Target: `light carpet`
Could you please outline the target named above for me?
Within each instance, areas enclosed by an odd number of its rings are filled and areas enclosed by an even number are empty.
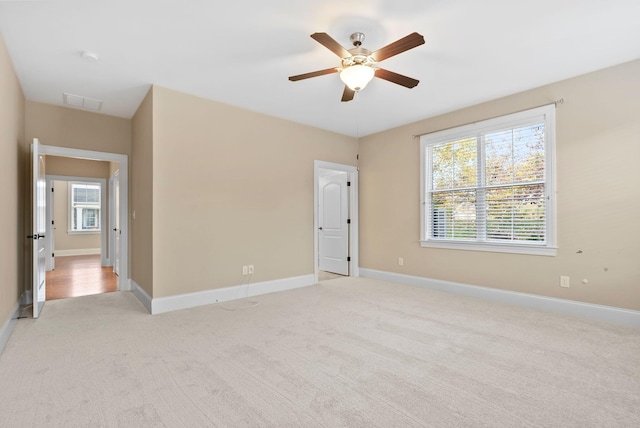
[[[260,305],[244,309],[241,300],[151,316],[130,292],[120,292],[47,302],[40,320],[20,319],[0,359],[0,427],[468,427],[640,427],[640,330],[363,278],[343,278],[304,288],[259,296]]]

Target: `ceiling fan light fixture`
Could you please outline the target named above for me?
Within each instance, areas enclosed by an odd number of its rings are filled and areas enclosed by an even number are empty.
[[[353,33],[351,38],[354,48],[348,50],[326,33],[319,32],[311,34],[311,38],[318,42],[341,58],[341,67],[334,67],[298,75],[289,76],[289,81],[297,81],[319,76],[336,73],[340,73],[340,78],[345,85],[341,102],[353,101],[356,92],[363,90],[371,80],[375,77],[409,88],[416,87],[420,81],[377,67],[379,62],[414,48],[425,43],[423,36],[416,32],[410,34],[373,52],[361,46],[364,39],[364,33]]]
[[[367,65],[355,64],[342,69],[340,73],[340,78],[352,91],[359,91],[365,88],[368,83],[373,79],[375,72],[373,68]]]

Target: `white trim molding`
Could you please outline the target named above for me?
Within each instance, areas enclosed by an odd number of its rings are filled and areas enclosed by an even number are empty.
[[[151,298],[135,281],[131,280],[131,287],[134,294],[151,314],[157,314],[196,307],[204,305],[229,301],[271,293],[304,287],[316,284],[314,273],[300,276],[234,286],[158,298]]]
[[[413,286],[489,300],[551,312],[636,327],[640,327],[640,311],[568,300],[512,291],[498,289],[415,276],[362,268],[359,274],[363,277]]]
[[[5,321],[0,329],[0,354],[2,353],[12,333],[18,318],[20,311],[20,302],[24,299],[21,297],[18,302],[17,301],[10,313],[9,318]]]
[[[146,309],[150,313],[152,313],[152,299],[144,289],[132,279],[130,281],[130,288],[133,293]]]
[[[88,249],[79,249],[59,250],[55,250],[56,257],[74,256],[85,255],[97,255],[101,254],[101,248],[90,248]]]

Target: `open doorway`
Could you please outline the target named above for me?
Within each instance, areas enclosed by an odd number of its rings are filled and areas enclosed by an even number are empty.
[[[107,178],[112,169],[117,169],[119,165],[101,161],[95,161],[47,156],[45,160],[49,171],[60,173],[81,173],[91,172],[93,177],[46,174],[47,191],[46,236],[46,300],[51,300],[105,293],[117,290],[117,280],[109,250],[111,245],[109,223],[112,211],[109,207],[115,203],[110,196],[112,192],[107,187]]]
[[[128,275],[128,237],[127,204],[128,159],[127,155],[109,153],[40,145],[40,153],[51,159],[61,159],[85,162],[95,162],[106,165],[106,173],[96,174],[94,170],[96,164],[92,165],[89,173],[85,174],[75,172],[74,175],[67,174],[68,170],[52,168],[55,162],[50,162],[47,172],[52,172],[49,182],[61,181],[60,192],[68,196],[62,204],[67,211],[56,219],[52,209],[47,226],[70,235],[81,235],[84,243],[63,249],[55,241],[55,230],[48,230],[46,235],[54,240],[50,247],[54,251],[46,251],[52,259],[46,263],[47,271],[47,291],[54,291],[56,283],[64,283],[67,290],[57,296],[49,295],[47,299],[93,294],[107,291],[130,290]],[[118,259],[118,276],[114,271],[114,254]],[[115,181],[119,187],[116,191],[110,188]],[[118,237],[113,230],[112,224],[117,224]],[[53,210],[61,203],[52,202]],[[48,200],[53,201],[53,197],[49,195]]]
[[[359,276],[358,264],[359,260],[358,253],[358,176],[357,167],[321,161],[314,161],[314,272],[316,276],[316,282],[348,276]]]

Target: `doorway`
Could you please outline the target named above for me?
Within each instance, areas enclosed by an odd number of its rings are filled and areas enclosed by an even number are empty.
[[[47,271],[55,270],[55,257],[96,254],[100,255],[101,265],[106,266],[111,264],[108,251],[109,237],[107,222],[107,216],[112,200],[107,197],[106,178],[96,178],[56,175],[46,174],[47,192],[47,235],[46,239],[47,257]]]
[[[350,276],[359,276],[358,225],[358,170],[353,166],[315,160],[314,165],[314,273],[317,281]]]
[[[117,290],[117,278],[114,272],[108,249],[111,245],[107,238],[110,237],[107,216],[115,202],[111,197],[107,198],[106,178],[83,177],[47,174],[47,232],[45,241],[47,262],[46,275],[46,300],[51,300],[105,293]],[[56,172],[77,171],[79,166],[86,166],[102,172],[106,177],[110,168],[118,168],[118,164],[103,162],[83,163],[79,160],[46,156],[47,165],[55,160],[53,164]]]
[[[130,286],[128,276],[128,185],[128,155],[40,145],[39,149],[41,154],[66,158],[113,162],[118,164],[118,190],[115,194],[117,201],[114,215],[118,220],[119,232],[118,241],[111,243],[112,234],[106,232],[110,227],[107,214],[110,210],[106,205],[101,211],[102,238],[100,254],[96,255],[73,255],[79,260],[65,260],[73,263],[68,263],[65,267],[69,269],[73,268],[74,276],[80,278],[89,271],[96,277],[92,280],[88,280],[84,283],[94,282],[94,287],[104,290],[113,291],[115,285],[115,290],[130,291]],[[119,275],[113,273],[111,253],[117,255],[119,259],[118,267]],[[103,182],[101,193],[106,200],[106,186]],[[59,275],[63,267],[52,262],[51,267],[56,266]],[[80,179],[76,181],[84,181],[83,177],[71,177]],[[87,217],[87,222],[91,222],[92,218]],[[63,219],[63,228],[67,226]],[[117,245],[117,249],[111,247]]]

